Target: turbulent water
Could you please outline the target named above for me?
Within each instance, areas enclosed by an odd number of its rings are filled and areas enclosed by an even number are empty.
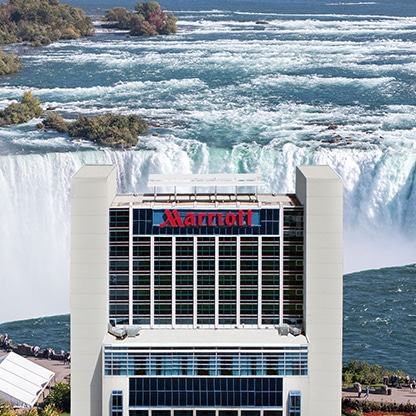
[[[69,313],[69,189],[71,176],[85,163],[117,163],[120,192],[143,192],[149,173],[259,172],[265,181],[264,192],[293,192],[295,166],[302,164],[329,164],[343,178],[345,186],[345,272],[416,262],[416,189],[415,184],[416,138],[416,4],[411,0],[347,1],[220,1],[172,0],[159,2],[178,17],[178,33],[172,36],[142,39],[100,31],[92,38],[60,42],[41,48],[10,46],[23,58],[24,68],[18,75],[0,78],[0,108],[21,97],[29,89],[41,99],[45,110],[59,112],[69,120],[77,116],[114,112],[141,114],[152,126],[135,149],[127,151],[102,149],[84,141],[71,141],[63,134],[36,130],[37,119],[22,125],[0,129],[0,269],[1,283],[0,322],[34,317]],[[95,19],[108,8],[119,5],[132,9],[135,1],[73,1],[69,4],[81,7]],[[371,280],[362,285],[362,292],[372,289]]]

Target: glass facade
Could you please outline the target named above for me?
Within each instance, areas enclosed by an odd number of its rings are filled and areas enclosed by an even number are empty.
[[[123,392],[120,390],[114,390],[112,393],[111,398],[110,416],[122,416],[123,414]]]
[[[286,207],[281,209],[263,209],[258,212],[259,226],[249,227],[245,224],[232,227],[218,227],[200,226],[197,235],[188,235],[189,229],[185,227],[165,227],[163,235],[157,233],[151,209],[111,208],[110,213],[110,256],[109,287],[110,291],[109,308],[110,319],[117,324],[132,324],[144,327],[197,327],[274,326],[284,323],[302,326],[303,317],[303,207]],[[240,235],[227,235],[227,229],[233,229],[233,233],[242,231]],[[263,230],[265,234],[259,234],[259,230]],[[143,230],[143,234],[135,233]]]
[[[259,378],[250,377],[234,378],[230,377],[220,378],[145,378],[131,377],[129,381],[129,408],[142,407],[187,407],[194,408],[209,407],[213,408],[270,407],[281,407],[283,386],[282,378],[269,378],[265,377]]]
[[[289,392],[289,398],[288,415],[291,416],[300,416],[301,414],[301,392],[297,390],[293,391],[293,390]]]
[[[304,285],[303,272],[303,208],[296,206],[247,210],[198,211],[137,209],[130,206],[110,208],[109,289],[109,317],[114,325],[138,325],[144,329],[171,328],[211,329],[248,328],[273,328],[286,323],[301,330],[303,322]],[[106,377],[127,377],[129,387],[128,402],[129,416],[282,416],[287,399],[283,399],[283,386],[285,377],[308,376],[308,345],[280,345],[251,348],[242,346],[220,347],[215,345],[180,347],[140,347],[139,343],[133,347],[110,345],[104,346],[104,373]],[[113,391],[111,398],[112,414],[117,415],[122,401],[118,391]],[[290,400],[291,415],[300,414],[300,395]]]
[[[146,349],[106,346],[104,350],[104,371],[106,376],[207,376],[216,377],[233,376],[237,377],[250,376],[302,376],[307,375],[307,346],[291,347],[269,348],[264,347],[256,349],[243,348],[222,350],[213,346],[209,350],[196,348],[177,348],[165,351],[150,349]]]

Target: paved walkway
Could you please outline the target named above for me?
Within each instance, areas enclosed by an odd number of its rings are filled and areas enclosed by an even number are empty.
[[[391,388],[391,395],[375,394],[370,393],[368,398],[364,397],[365,393],[365,388],[364,388],[360,398],[358,399],[358,395],[357,392],[343,391],[341,395],[345,398],[357,399],[358,400],[365,400],[377,402],[394,403],[398,404],[402,403],[404,404],[408,403],[412,404],[416,404],[416,390],[412,390],[408,387],[404,387],[400,389],[395,388]]]
[[[70,365],[66,364],[60,360],[50,360],[43,358],[38,358],[31,356],[26,356],[27,359],[55,373],[55,382],[68,382],[70,374]]]

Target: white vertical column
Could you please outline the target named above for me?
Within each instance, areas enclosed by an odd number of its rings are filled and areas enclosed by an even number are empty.
[[[259,236],[258,239],[258,315],[257,319],[259,328],[262,324],[262,236]]]
[[[128,274],[129,280],[129,324],[132,325],[133,323],[133,210],[132,203],[130,203],[129,208],[129,265],[129,270]]]
[[[151,236],[150,239],[150,327],[154,329],[155,322],[154,317],[155,319],[155,272],[154,268],[155,254],[155,250],[154,246],[155,242],[154,236]]]
[[[116,193],[116,166],[97,166],[89,165],[81,168],[74,176],[71,183],[71,243],[70,288],[71,330],[71,416],[103,416],[102,369],[102,340],[107,331],[109,316],[108,308],[109,296],[109,208]]]
[[[198,294],[198,271],[197,267],[198,253],[198,243],[197,236],[194,236],[193,239],[193,292],[194,290],[193,299],[193,328],[197,328],[197,314]]]
[[[284,203],[280,202],[279,213],[279,235],[280,233],[279,240],[279,325],[283,325],[284,305],[284,246],[284,217],[283,204]]]
[[[306,397],[302,396],[302,414],[309,415],[332,416],[341,414],[343,299],[343,186],[341,178],[328,166],[303,166],[297,169],[296,186],[296,195],[304,207],[304,280],[305,298],[304,313],[305,331],[309,341],[309,358],[308,362],[309,388]],[[325,398],[321,396],[325,391]]]
[[[241,293],[241,277],[240,256],[240,244],[241,240],[240,236],[237,236],[236,239],[236,301],[235,299],[236,305],[236,325],[239,326],[241,325],[241,315],[240,310],[241,296],[240,291]]]
[[[217,328],[219,324],[219,237],[215,235],[214,239],[215,243],[215,296],[215,309],[214,307],[215,313],[215,328]]]
[[[171,272],[172,280],[171,284],[172,296],[172,300],[171,304],[172,312],[172,326],[175,327],[176,325],[176,237],[172,236],[172,269],[172,274]]]

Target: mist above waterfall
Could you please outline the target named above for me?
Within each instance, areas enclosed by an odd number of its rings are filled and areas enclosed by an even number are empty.
[[[122,151],[89,151],[17,156],[4,156],[0,158],[0,219],[0,266],[2,282],[1,322],[34,317],[69,313],[70,182],[73,175],[83,164],[116,164],[118,171],[118,190],[122,193],[137,193],[147,191],[147,178],[150,173],[227,173],[242,172],[240,163],[243,159],[247,165],[257,165],[255,171],[261,174],[267,185],[260,191],[283,193],[295,191],[295,167],[300,162],[308,164],[330,164],[344,180],[345,194],[345,272],[411,263],[416,261],[415,219],[411,214],[416,196],[412,177],[414,173],[406,156],[402,155],[402,167],[393,179],[389,169],[390,163],[374,165],[368,162],[369,154],[364,152],[359,175],[352,175],[347,152],[327,153],[300,154],[291,148],[286,153],[280,149],[270,156],[271,148],[259,155],[256,145],[253,149],[245,148],[242,156],[242,148],[209,150],[205,145],[194,143],[183,148],[168,142],[169,152],[160,150]]]
[[[65,313],[69,312],[70,179],[84,163],[114,163],[118,169],[119,193],[140,193],[145,191],[149,173],[259,173],[266,185],[259,191],[281,193],[295,192],[295,166],[307,164],[328,164],[344,180],[345,272],[416,262],[416,210],[415,169],[416,163],[415,4],[407,0],[367,2],[287,1],[213,1],[206,8],[206,2],[167,0],[163,5],[178,17],[178,31],[176,35],[142,39],[98,31],[94,37],[60,42],[38,48],[10,46],[23,56],[24,69],[14,76],[0,78],[0,109],[20,98],[27,89],[40,99],[46,112],[60,113],[65,119],[110,113],[139,114],[149,123],[149,131],[135,149],[115,151],[98,148],[94,143],[70,139],[64,134],[36,129],[38,119],[25,124],[0,128],[0,271],[2,286],[0,308],[0,321]],[[97,17],[111,0],[70,0]],[[133,7],[127,0],[120,0],[124,7]],[[257,21],[267,21],[268,25],[257,25]]]

